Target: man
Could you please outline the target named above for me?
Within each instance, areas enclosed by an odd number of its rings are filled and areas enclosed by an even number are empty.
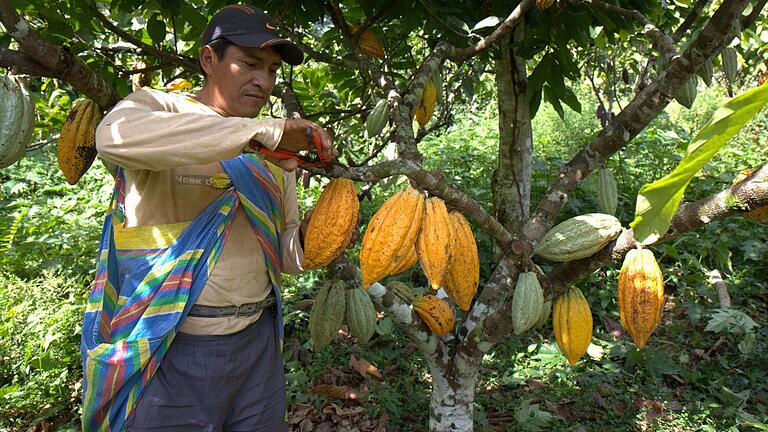
[[[253,119],[269,100],[281,62],[298,65],[304,57],[297,45],[278,36],[269,17],[253,5],[228,6],[214,15],[203,33],[199,62],[206,79],[204,87],[192,96],[141,89],[126,97],[107,114],[97,129],[97,148],[102,158],[119,166],[111,211],[105,223],[96,276],[84,322],[82,349],[84,373],[84,430],[173,431],[285,431],[285,386],[280,351],[282,334],[279,289],[281,272],[301,273],[303,224],[298,215],[294,160],[278,162],[281,168],[264,162],[252,152],[257,145],[295,152],[313,148],[312,135],[320,136],[324,156],[335,157],[330,135],[322,127],[305,120]]]

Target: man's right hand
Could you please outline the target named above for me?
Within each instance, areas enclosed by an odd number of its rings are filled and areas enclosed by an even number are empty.
[[[322,146],[323,158],[333,159],[338,155],[338,151],[333,147],[333,138],[329,131],[317,124],[308,120],[300,119],[287,119],[285,125],[282,137],[276,148],[289,151],[296,153],[305,150],[315,151],[316,147],[312,140],[312,135],[307,133],[307,127],[318,132],[321,139]]]

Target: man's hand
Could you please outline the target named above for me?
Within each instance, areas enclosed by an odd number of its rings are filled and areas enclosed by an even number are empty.
[[[322,153],[323,159],[333,159],[338,155],[338,151],[333,147],[333,137],[331,133],[319,125],[308,120],[300,119],[287,119],[281,140],[276,148],[289,151],[296,153],[307,150],[315,151],[316,149],[312,135],[307,133],[307,128],[318,132],[322,145]]]

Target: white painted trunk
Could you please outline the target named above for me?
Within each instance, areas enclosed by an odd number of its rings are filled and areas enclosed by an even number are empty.
[[[432,390],[430,410],[430,432],[473,432],[473,406],[476,378],[477,374],[467,375],[463,373],[461,377],[451,376],[446,376],[446,372],[438,366],[432,366]]]

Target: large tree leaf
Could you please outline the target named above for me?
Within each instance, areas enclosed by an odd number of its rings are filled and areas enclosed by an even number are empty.
[[[630,225],[633,229],[635,239],[645,244],[653,243],[667,231],[671,220],[677,210],[685,190],[693,177],[735,133],[739,131],[768,101],[768,85],[762,85],[728,101],[716,110],[706,125],[701,129],[688,146],[687,153],[674,170],[669,174],[653,183],[644,185],[638,193],[635,218]]]

